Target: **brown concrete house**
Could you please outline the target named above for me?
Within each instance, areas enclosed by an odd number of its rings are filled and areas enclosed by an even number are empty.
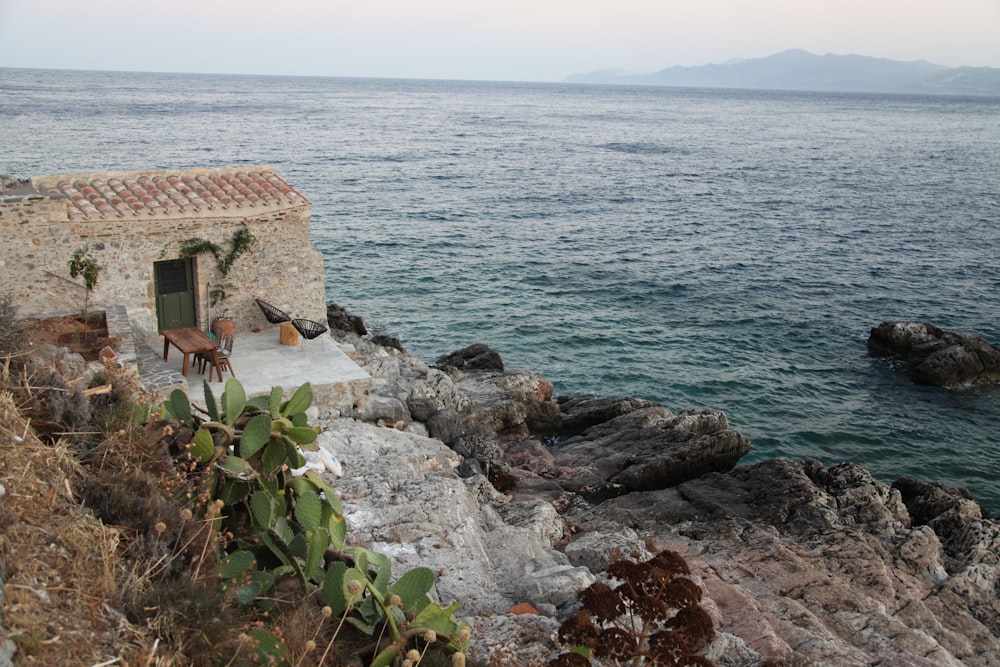
[[[138,337],[156,346],[161,330],[185,326],[207,326],[210,316],[231,315],[239,332],[267,324],[253,300],[257,296],[294,316],[325,322],[326,304],[322,255],[309,246],[310,202],[278,176],[272,167],[235,168],[37,176],[0,192],[0,290],[14,298],[22,317],[78,312],[84,295],[83,281],[71,279],[68,264],[75,250],[86,246],[102,268],[91,303],[124,305]],[[235,249],[245,251],[229,263]]]

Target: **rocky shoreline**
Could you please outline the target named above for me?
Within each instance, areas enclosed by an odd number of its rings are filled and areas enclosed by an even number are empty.
[[[332,306],[333,335],[356,348],[358,361],[373,378],[373,395],[349,415],[331,415],[321,442],[342,460],[344,476],[335,482],[344,499],[352,539],[389,554],[403,570],[422,564],[438,572],[437,594],[445,601],[456,600],[475,625],[473,648],[483,657],[507,656],[508,664],[543,664],[557,649],[556,634],[560,620],[576,609],[576,592],[603,576],[609,560],[623,556],[646,559],[653,549],[672,549],[686,558],[704,594],[702,605],[713,617],[718,635],[705,654],[718,665],[1000,665],[1000,528],[965,491],[905,478],[887,486],[856,465],[775,459],[738,467],[751,444],[718,410],[689,410],[676,414],[652,402],[630,398],[552,397],[552,384],[534,372],[505,370],[498,354],[478,344],[429,365],[407,354],[398,340],[366,337],[363,322]]]

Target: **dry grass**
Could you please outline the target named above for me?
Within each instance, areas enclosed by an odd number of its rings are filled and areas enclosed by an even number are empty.
[[[81,505],[72,490],[86,478],[82,468],[63,441],[50,445],[41,441],[21,415],[10,391],[0,393],[0,480],[6,491],[0,510],[0,553],[6,566],[3,624],[18,647],[18,664],[61,665],[91,665],[116,659],[119,664],[142,664],[149,641],[144,632],[133,626],[113,604],[120,592],[115,566],[120,545],[119,530],[103,524]]]

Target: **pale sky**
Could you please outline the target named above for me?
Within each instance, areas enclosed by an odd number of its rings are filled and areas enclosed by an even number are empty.
[[[607,68],[647,73],[675,65],[696,65],[767,56],[793,47],[816,53],[857,54],[901,60],[924,60],[943,65],[1000,66],[1000,0],[354,0],[166,0],[0,0],[0,67],[490,80],[521,81],[559,81],[571,74]]]

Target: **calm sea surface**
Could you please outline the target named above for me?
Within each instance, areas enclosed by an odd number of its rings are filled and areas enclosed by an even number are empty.
[[[501,83],[24,71],[0,70],[0,172],[22,177],[44,174],[268,164],[313,202],[313,243],[326,257],[328,298],[363,316],[373,329],[401,337],[408,350],[428,361],[477,341],[498,349],[508,367],[533,369],[555,382],[558,393],[640,396],[677,410],[690,407],[718,407],[754,442],[746,463],[774,456],[857,462],[887,482],[904,475],[967,487],[993,512],[1000,515],[1000,389],[948,390],[915,386],[896,366],[866,356],[868,329],[887,319],[923,320],[1000,341],[1000,99],[764,92]]]

